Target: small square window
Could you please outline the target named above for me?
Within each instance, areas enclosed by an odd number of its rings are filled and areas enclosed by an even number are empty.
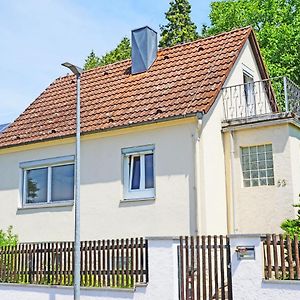
[[[241,157],[242,163],[242,167],[244,183],[244,187],[258,186],[265,185],[274,185],[273,155],[272,150],[272,145],[262,145],[247,147],[242,147],[241,149],[242,159]],[[249,161],[251,163],[245,163]]]
[[[140,146],[142,147],[127,148],[122,150],[123,156],[124,172],[123,176],[124,188],[124,200],[135,199],[145,199],[154,198],[155,194],[155,190],[154,189],[155,185],[154,168],[154,146]]]

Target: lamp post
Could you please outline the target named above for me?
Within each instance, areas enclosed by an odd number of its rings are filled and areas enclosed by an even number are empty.
[[[80,267],[81,263],[80,258],[80,77],[83,70],[80,68],[72,64],[66,62],[61,65],[71,70],[74,75],[76,75],[76,144],[75,167],[75,173],[76,177],[75,184],[75,214],[74,221],[75,225],[74,242],[74,300],[80,300]]]

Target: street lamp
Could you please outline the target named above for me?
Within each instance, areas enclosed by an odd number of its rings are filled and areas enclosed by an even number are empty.
[[[71,70],[74,75],[76,75],[76,87],[77,85],[76,94],[76,144],[75,167],[75,173],[76,177],[75,186],[75,216],[74,220],[75,224],[74,245],[74,300],[80,300],[80,267],[81,263],[80,258],[80,77],[83,70],[80,68],[70,63],[66,62],[61,65]]]

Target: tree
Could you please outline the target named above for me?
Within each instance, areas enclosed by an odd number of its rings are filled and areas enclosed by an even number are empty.
[[[130,40],[126,37],[124,37],[114,50],[111,51],[107,53],[100,58],[100,66],[101,66],[113,63],[119,61],[123,60],[128,59],[131,57],[131,51]]]
[[[209,36],[236,28],[251,25],[256,33],[263,57],[269,71],[271,77],[281,76],[286,75],[297,83],[300,83],[300,4],[300,0],[230,0],[226,1],[216,1],[211,3],[211,13],[210,11],[211,27],[203,27],[202,34],[205,36]]]
[[[95,51],[92,51],[85,61],[84,69],[87,70],[100,66],[102,66],[107,65],[112,63],[130,58],[131,54],[131,50],[130,41],[127,37],[124,37],[114,50],[111,51],[107,53],[101,57],[97,57],[94,52]]]
[[[188,0],[171,0],[169,10],[165,14],[166,18],[168,21],[167,25],[160,25],[161,33],[161,39],[159,43],[159,47],[163,48],[172,46],[178,44],[188,42],[195,40],[199,37],[197,31],[196,32],[197,27],[191,20],[190,16],[191,10],[191,6]]]
[[[84,69],[87,70],[92,69],[98,66],[99,66],[100,60],[100,58],[96,56],[93,50],[92,50],[90,54],[88,56],[85,61]]]

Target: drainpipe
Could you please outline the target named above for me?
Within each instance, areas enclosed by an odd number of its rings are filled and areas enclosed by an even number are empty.
[[[239,230],[237,230],[236,213],[236,204],[235,185],[235,181],[234,162],[234,155],[235,151],[234,150],[235,148],[234,133],[232,129],[231,128],[229,132],[230,134],[230,159],[231,179],[231,190],[232,206],[233,226],[233,233],[235,233]]]
[[[200,181],[199,183],[200,177],[200,140],[202,128],[202,123],[203,113],[198,113],[197,116],[197,125],[195,137],[195,165],[194,169],[195,183],[195,189],[196,187],[195,196],[195,227],[196,235],[199,235],[199,217],[198,213],[199,203],[201,201],[200,186]]]

